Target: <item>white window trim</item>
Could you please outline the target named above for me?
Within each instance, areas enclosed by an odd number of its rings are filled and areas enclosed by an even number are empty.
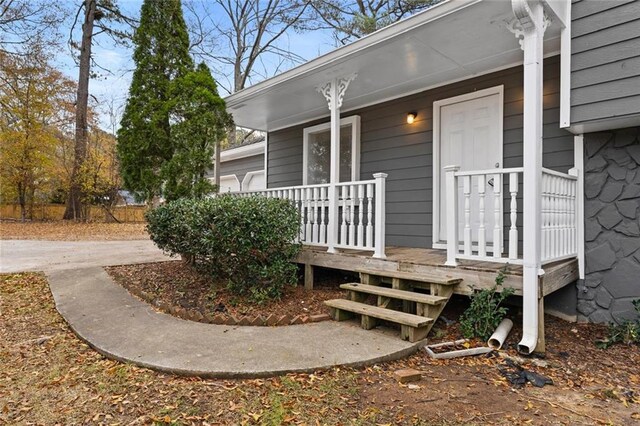
[[[501,169],[504,165],[504,155],[503,151],[504,147],[503,139],[504,133],[504,86],[500,85],[489,88],[449,98],[436,101],[433,104],[433,184],[432,215],[433,219],[432,228],[432,248],[441,249],[447,249],[447,244],[439,239],[440,225],[440,154],[440,109],[444,106],[497,94],[499,97],[499,116],[500,120],[499,125],[499,152]],[[501,219],[503,215],[501,212]]]
[[[254,176],[259,175],[263,175],[265,179],[265,187],[263,188],[257,188],[257,190],[262,189],[266,189],[266,177],[264,172],[266,171],[262,170],[257,170],[255,171],[251,171],[246,173],[242,181],[241,187],[241,191],[245,191],[249,190],[246,187]]]
[[[352,133],[351,137],[352,149],[351,181],[356,181],[359,179],[360,171],[360,116],[355,115],[340,119],[340,126],[343,127],[351,124]],[[305,128],[303,132],[303,185],[308,185],[308,157],[309,135],[323,131],[330,130],[331,122],[327,122],[314,126]]]

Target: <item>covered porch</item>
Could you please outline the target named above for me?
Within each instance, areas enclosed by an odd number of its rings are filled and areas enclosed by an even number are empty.
[[[493,282],[497,271],[506,263],[510,265],[509,281],[523,297],[525,324],[522,351],[529,353],[537,346],[539,313],[544,295],[575,280],[580,243],[579,167],[560,169],[543,166],[543,64],[545,55],[559,55],[559,108],[551,113],[559,116],[557,129],[568,124],[567,50],[570,40],[568,21],[570,2],[522,2],[464,1],[449,1],[267,81],[233,95],[227,102],[239,124],[267,131],[267,189],[250,193],[288,199],[295,205],[300,217],[299,241],[306,246],[300,261],[309,267],[322,266],[348,270],[358,270],[349,264],[371,264],[388,271],[416,268],[416,272],[467,274],[455,291],[463,293]],[[423,94],[431,109],[428,115],[418,111],[417,117],[432,138],[421,140],[432,169],[431,176],[423,176],[418,162],[406,157],[402,159],[371,154],[378,166],[359,169],[360,146],[352,136],[351,169],[343,176],[344,158],[340,156],[344,115],[354,119],[352,129],[359,129],[361,111],[395,102],[415,119],[410,101]],[[523,77],[519,87],[510,89],[513,105],[522,111],[520,129],[520,164],[507,164],[502,119],[507,116],[503,85],[471,84],[467,93],[456,90],[448,98],[437,91],[457,85],[516,67],[522,69]],[[323,180],[309,182],[309,132],[315,132],[328,112],[325,174]],[[408,234],[414,224],[433,226],[429,241],[419,241],[418,248],[402,249],[386,244],[391,234],[395,241],[404,217],[412,217],[405,230],[404,241],[417,241]],[[408,199],[397,200],[402,189],[395,176],[400,172],[406,176],[402,184],[425,190],[432,207],[404,213],[397,211],[412,203]],[[494,128],[490,118],[467,122],[455,133],[456,106],[468,101],[472,103],[466,114],[489,110],[501,121]],[[392,123],[381,129],[373,119],[367,117],[366,133],[397,134],[400,124]],[[469,141],[485,130],[487,136],[476,144],[477,151],[465,150],[464,143],[455,155],[446,150],[460,141]],[[466,164],[467,159],[474,159],[486,144],[497,148],[481,162]],[[287,146],[273,136],[288,133],[278,138],[292,140]],[[392,178],[395,186],[392,194],[386,189]],[[388,228],[390,216],[394,216],[393,233]],[[377,141],[370,149],[383,150]],[[449,132],[441,130],[448,118]],[[282,144],[271,152],[271,143]],[[412,170],[405,174],[400,163]],[[302,146],[300,157],[294,143]]]

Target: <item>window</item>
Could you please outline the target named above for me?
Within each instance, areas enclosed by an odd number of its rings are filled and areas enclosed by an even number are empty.
[[[303,185],[330,183],[330,123],[324,123],[319,125],[303,129]],[[359,179],[360,133],[360,116],[351,116],[341,120],[340,141],[340,161],[339,182],[355,181]]]

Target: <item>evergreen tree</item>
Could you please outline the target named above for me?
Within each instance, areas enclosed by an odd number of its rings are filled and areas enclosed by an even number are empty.
[[[189,196],[201,197],[213,191],[214,187],[205,176],[206,172],[211,166],[216,143],[226,138],[226,130],[232,125],[231,117],[227,114],[224,100],[219,96],[216,83],[208,67],[202,63],[192,72],[172,82],[170,94],[172,99],[168,104],[174,154],[170,161],[166,162],[162,170],[164,185],[164,197],[168,200]]]
[[[135,46],[134,57],[135,69],[118,136],[118,150],[124,187],[149,203],[161,194],[163,183],[163,166],[174,156],[175,146],[171,139],[171,129],[168,105],[171,101],[172,81],[184,77],[193,70],[193,62],[189,54],[189,38],[182,12],[180,0],[144,0],[141,11],[140,23],[133,37]]]

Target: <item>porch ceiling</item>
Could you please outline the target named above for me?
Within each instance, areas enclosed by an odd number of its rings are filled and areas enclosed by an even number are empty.
[[[523,62],[523,55],[516,37],[505,27],[513,18],[510,0],[448,0],[430,9],[381,30],[373,34],[274,77],[231,95],[225,101],[238,126],[270,131],[328,116],[329,112],[325,98],[316,91],[316,87],[336,77],[358,74],[347,90],[342,107],[343,113],[364,106],[479,75]],[[545,34],[545,53],[559,51],[560,27],[552,24]]]

